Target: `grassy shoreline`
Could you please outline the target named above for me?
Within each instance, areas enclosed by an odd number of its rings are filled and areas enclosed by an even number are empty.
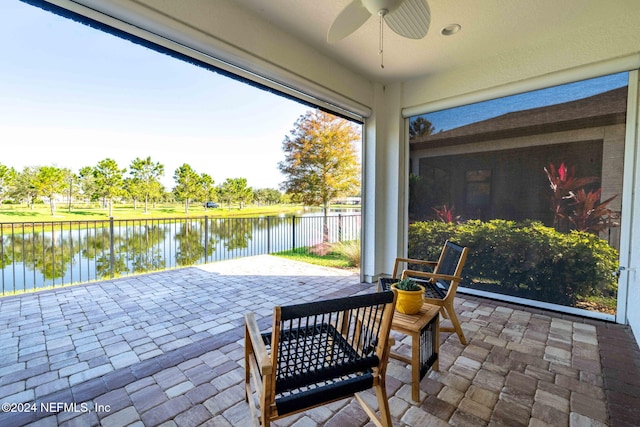
[[[149,207],[148,212],[144,213],[144,206],[138,205],[135,210],[132,205],[122,205],[114,206],[112,213],[113,219],[138,219],[181,218],[209,216],[219,218],[257,216],[273,216],[283,214],[303,213],[306,208],[300,205],[280,205],[264,206],[250,205],[241,209],[237,207],[225,207],[206,209],[200,204],[190,206],[188,214],[184,212],[184,204],[162,204],[154,208]],[[0,208],[0,224],[30,222],[71,222],[101,220],[109,219],[109,209],[94,207],[72,207],[70,213],[67,207],[57,209],[54,216],[52,216],[48,205],[39,204],[32,208],[22,205],[5,205]]]

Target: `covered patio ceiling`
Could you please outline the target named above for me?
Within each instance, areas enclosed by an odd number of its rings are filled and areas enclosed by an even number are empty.
[[[241,50],[254,53],[268,61],[277,61],[287,50],[287,43],[293,40],[371,81],[388,83],[398,81],[405,81],[480,64],[531,57],[530,68],[538,68],[536,59],[547,51],[556,60],[564,60],[557,53],[559,43],[563,52],[578,61],[589,54],[590,50],[605,43],[614,47],[634,37],[636,18],[640,13],[640,2],[633,0],[600,1],[596,0],[538,0],[534,1],[472,0],[449,1],[443,0],[428,0],[431,13],[431,23],[427,36],[419,40],[403,38],[386,27],[384,31],[384,69],[380,68],[379,45],[379,25],[377,17],[373,16],[359,29],[339,42],[327,43],[327,32],[333,21],[351,0],[316,1],[312,0],[218,0],[214,1],[184,0],[180,2],[165,0],[75,0],[94,9],[118,16],[123,8],[148,17],[149,21],[172,20],[175,26],[183,25]],[[443,36],[440,30],[452,24],[459,24],[462,30],[451,36]],[[284,48],[285,52],[277,52],[278,47]]]

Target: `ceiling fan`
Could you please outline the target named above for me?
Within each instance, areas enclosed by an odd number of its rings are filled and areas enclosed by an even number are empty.
[[[328,32],[326,40],[330,43],[335,43],[350,35],[363,25],[371,16],[376,15],[380,16],[381,35],[382,39],[383,20],[396,33],[404,37],[414,39],[420,39],[426,36],[430,23],[430,10],[426,0],[353,0],[335,19]]]

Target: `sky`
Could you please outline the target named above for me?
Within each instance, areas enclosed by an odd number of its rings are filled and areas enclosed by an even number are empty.
[[[173,172],[186,162],[198,173],[208,173],[219,185],[227,178],[247,177],[248,185],[255,188],[277,188],[284,179],[277,166],[284,158],[281,143],[293,128],[296,120],[311,108],[301,104],[181,61],[16,0],[0,0],[0,164],[20,170],[27,166],[53,165],[76,172],[83,166],[95,166],[101,160],[112,157],[121,168],[127,168],[133,159],[151,157],[152,162],[164,164],[165,176],[160,180],[168,190],[174,187]]]

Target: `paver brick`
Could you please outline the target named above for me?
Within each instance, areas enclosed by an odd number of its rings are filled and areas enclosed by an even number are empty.
[[[598,421],[603,422],[607,422],[607,412],[606,403],[602,400],[590,395],[586,395],[575,392],[571,394],[570,405],[572,413],[577,413]]]
[[[130,384],[136,381],[137,379],[129,369],[119,369],[105,374],[102,378],[106,385],[109,390],[113,390]]]
[[[71,387],[71,391],[72,391],[75,402],[82,402],[91,401],[98,396],[102,395],[108,391],[104,383],[101,378],[96,378],[89,380]]]
[[[122,353],[129,352],[131,351],[131,348],[129,344],[123,341],[122,341],[107,345],[104,348],[105,352],[107,356],[112,357]]]
[[[71,386],[84,382],[91,379],[99,377],[113,371],[113,367],[111,365],[105,364],[79,372],[70,376],[69,378],[69,382]]]
[[[43,384],[39,385],[35,387],[35,392],[36,398],[40,398],[49,395],[58,391],[64,390],[69,388],[69,382],[67,378],[62,378]]]
[[[109,358],[109,360],[115,369],[118,369],[132,365],[139,362],[140,360],[136,353],[132,351],[128,351],[123,353],[118,354]]]
[[[412,406],[408,409],[406,413],[402,416],[401,421],[407,425],[412,426],[439,427],[446,427],[450,425],[447,422],[423,410],[423,409]]]
[[[172,387],[166,390],[165,392],[169,398],[173,398],[174,397],[185,393],[190,390],[194,388],[194,385],[189,381],[185,381]]]
[[[525,406],[514,403],[509,403],[501,400],[496,404],[491,420],[496,422],[500,425],[506,425],[516,427],[522,426],[523,427],[528,425],[528,421],[530,417],[530,410]]]
[[[186,380],[186,376],[176,367],[165,369],[157,373],[153,376],[159,386],[166,390],[167,389]]]
[[[604,391],[600,387],[581,381],[577,378],[573,378],[563,375],[557,375],[555,383],[561,387],[584,395],[593,397],[594,399],[604,400]]]
[[[25,370],[27,366],[27,364],[23,362],[19,362],[14,362],[8,363],[4,366],[0,367],[0,378],[3,377],[9,373],[14,372]],[[3,382],[2,379],[1,381],[0,379],[0,386]],[[6,355],[0,355],[0,359],[4,356]]]
[[[204,406],[200,405],[196,405],[183,412],[176,416],[174,420],[176,424],[180,427],[193,427],[198,426],[206,421],[211,418],[211,414]],[[233,425],[242,425],[238,423]]]
[[[163,354],[163,353],[160,349],[156,349],[143,353],[139,354],[139,357],[141,361],[152,359]]]
[[[536,401],[532,408],[531,417],[538,419],[550,425],[559,427],[568,426],[569,424],[569,412],[557,409],[557,407],[551,406],[541,402]]]
[[[76,373],[88,370],[89,366],[87,362],[79,362],[63,367],[58,370],[59,377],[67,377]]]
[[[207,365],[203,363],[199,363],[199,364],[190,368],[184,371],[185,376],[195,385],[203,384],[212,380],[217,374]],[[192,360],[198,360],[197,358]]]
[[[132,405],[131,399],[123,387],[118,389],[113,390],[95,398],[92,402],[98,407],[103,408],[110,413],[114,413]]]
[[[476,402],[486,407],[490,408],[494,407],[498,399],[498,393],[482,388],[476,385],[471,385],[465,395],[465,397],[471,399]]]
[[[11,383],[4,386],[0,387],[0,399],[6,396],[18,393],[24,391],[26,388],[26,382],[24,381],[16,381],[18,382]]]
[[[18,370],[8,373],[1,377],[0,378],[0,386],[22,380],[37,376],[44,373],[48,372],[50,368],[48,363],[44,364],[38,365],[28,369]]]
[[[244,391],[235,387],[231,387],[206,400],[203,404],[214,416],[220,414],[237,403],[244,400]]]
[[[152,384],[148,386],[131,393],[129,397],[139,412],[141,413],[168,400],[167,396],[161,388],[156,384]]]
[[[100,425],[98,417],[95,412],[86,412],[69,419],[67,419],[58,415],[57,417],[58,427],[92,427]]]
[[[9,395],[2,398],[2,403],[24,403],[33,402],[35,399],[35,394],[33,389],[28,389]]]
[[[447,386],[442,389],[438,395],[438,398],[452,405],[453,406],[457,406],[464,396],[464,393],[460,392],[460,391],[448,386]]]
[[[581,414],[571,412],[570,417],[570,426],[583,427],[581,426],[598,427],[606,427],[607,424],[590,418]],[[629,424],[630,427],[634,424]]]
[[[547,346],[545,350],[544,360],[553,362],[558,363],[564,365],[571,366],[571,351],[566,349],[561,348],[556,346]]]
[[[482,369],[484,370],[479,371],[472,383],[488,390],[498,392],[502,390],[505,380],[504,376],[490,370],[486,370]]]
[[[537,366],[529,365],[525,368],[524,374],[529,377],[534,378],[542,382],[554,383],[555,378],[555,374],[549,371],[545,368],[541,368]]]
[[[217,388],[215,388],[212,384],[208,383],[204,383],[193,388],[187,391],[185,394],[189,399],[193,403],[201,403],[210,398],[215,396],[218,392]]]
[[[186,397],[181,395],[174,398],[154,407],[141,415],[141,420],[146,425],[157,425],[163,422],[171,419],[175,417],[179,414],[187,410],[191,405],[189,401]]]
[[[106,427],[118,427],[130,425],[139,419],[139,414],[133,406],[129,406],[109,415],[101,419],[101,426]]]
[[[459,403],[457,412],[462,411],[472,415],[482,420],[488,422],[490,419],[493,411],[493,406],[489,407],[475,401],[469,398],[465,397]]]

